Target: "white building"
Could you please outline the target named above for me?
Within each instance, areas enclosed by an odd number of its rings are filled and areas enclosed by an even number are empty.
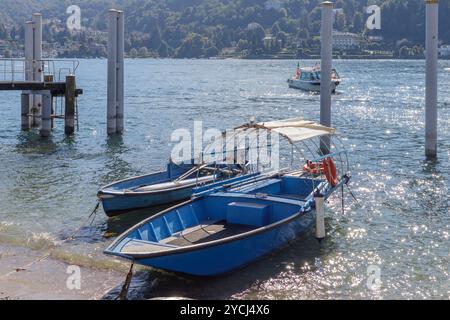
[[[333,48],[335,49],[342,50],[359,49],[361,41],[361,37],[358,35],[353,33],[347,32],[345,32],[333,31]]]
[[[383,36],[379,35],[375,36],[371,35],[373,36],[368,36],[367,38],[372,41],[382,41],[384,40]]]
[[[450,57],[450,45],[442,45],[439,50],[440,56],[445,57]]]

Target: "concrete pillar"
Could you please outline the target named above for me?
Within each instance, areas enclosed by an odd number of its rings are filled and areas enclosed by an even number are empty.
[[[107,126],[107,130],[108,134],[121,133],[123,132],[124,110],[124,15],[122,11],[114,10],[109,11],[108,47],[108,73]]]
[[[34,59],[33,68],[33,81],[43,82],[42,54],[42,15],[38,13],[34,13],[32,16],[33,26],[33,61]],[[41,123],[42,95],[33,95],[33,102],[31,110],[33,115],[32,120],[32,126],[39,127]]]
[[[55,112],[53,104],[53,98],[52,96],[51,113],[51,128],[53,131],[54,125],[54,120],[53,116]],[[50,74],[44,76],[44,81],[45,83],[49,83],[54,82],[54,75]]]
[[[25,50],[24,54],[25,58],[25,68],[24,81],[33,81],[33,57],[34,47],[33,42],[34,27],[33,29],[34,21],[27,21],[25,25]],[[27,93],[22,93],[21,110],[22,108],[22,129],[26,130],[30,129],[31,125],[31,120],[29,116],[31,113],[31,108],[34,102],[34,96]],[[24,118],[25,113],[27,119]]]
[[[29,130],[30,128],[30,119],[29,115],[30,109],[30,95],[27,93],[22,93],[21,96],[21,129],[24,130]]]
[[[34,27],[33,29],[34,22],[32,21],[27,21],[25,25],[25,50],[24,54],[25,56],[25,81],[33,81],[33,62],[32,62],[34,58],[33,51],[34,53],[34,39],[33,41]]]
[[[66,81],[65,104],[65,135],[71,135],[74,133],[75,125],[75,96],[76,84],[76,80],[74,75],[70,75],[66,77]]]
[[[316,212],[316,237],[318,240],[322,240],[326,237],[325,220],[325,215],[324,200],[325,200],[323,196],[317,196],[316,198],[315,196]]]
[[[117,110],[117,43],[117,10],[110,10],[109,13],[108,45],[108,70],[107,93],[107,134],[116,134]]]
[[[117,112],[116,116],[117,118],[116,125],[116,129],[117,133],[122,134],[124,129],[124,15],[123,11],[119,11],[118,13],[117,50]]]
[[[42,15],[38,13],[32,14],[32,20],[27,22],[25,26],[25,59],[26,57],[25,66],[25,81],[36,81],[43,82],[42,44]],[[31,94],[30,96],[30,114],[32,115],[31,122],[31,126],[36,127],[40,125],[41,120],[42,96]]]
[[[426,157],[430,159],[435,159],[437,155],[437,103],[438,63],[438,0],[426,0],[426,88],[425,111],[425,132],[426,138],[425,147]]]
[[[41,137],[49,137],[51,133],[51,125],[52,103],[52,97],[50,91],[46,94],[42,95],[42,99],[43,103],[42,108],[42,117],[40,133]]]
[[[43,74],[42,51],[42,15],[39,13],[33,13],[32,18],[34,28],[33,55],[33,59],[37,61],[34,65],[33,76],[33,80],[41,82],[43,81]]]
[[[320,123],[325,126],[331,127],[331,84],[332,62],[332,36],[333,14],[333,4],[329,1],[322,2],[321,40],[321,79],[320,102]],[[323,153],[329,153],[330,147],[330,142],[329,137],[323,137],[321,140],[321,148]]]

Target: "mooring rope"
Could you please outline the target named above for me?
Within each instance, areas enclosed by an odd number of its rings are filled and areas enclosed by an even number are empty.
[[[25,271],[36,263],[40,262],[49,258],[57,247],[69,241],[74,239],[74,238],[83,228],[87,226],[89,221],[91,220],[90,224],[88,225],[92,225],[95,220],[96,216],[96,212],[97,213],[100,206],[100,201],[98,201],[94,209],[90,214],[87,219],[83,222],[81,226],[75,230],[72,234],[61,241],[47,253],[45,255],[41,256],[22,267],[14,269],[14,270],[4,275],[0,276],[0,280],[8,277],[13,274],[23,271]]]
[[[70,236],[65,238],[61,243],[62,244],[70,240],[73,240],[76,235],[85,227],[87,226],[89,221],[90,221],[89,226],[92,226],[93,222],[95,221],[96,215],[100,206],[100,201],[97,201],[97,203],[95,207],[88,217],[82,224],[79,228],[74,231]],[[91,219],[92,217],[92,221]]]
[[[126,277],[125,281],[119,294],[115,299],[116,300],[127,300],[127,298],[133,275],[133,272],[134,262],[132,262],[130,268],[130,269]]]
[[[346,185],[349,192],[353,199],[355,200],[356,204],[359,204],[359,201],[358,200],[350,188],[351,187],[347,184],[349,183],[345,184]]]

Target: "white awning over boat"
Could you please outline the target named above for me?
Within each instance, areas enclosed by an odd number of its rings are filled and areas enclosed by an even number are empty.
[[[247,124],[240,127],[236,128],[236,130],[244,129],[244,130],[253,128],[258,129],[264,129],[270,131],[276,132],[288,139],[293,143],[313,138],[322,136],[335,134],[336,129],[324,126],[320,124],[313,121],[305,120],[301,118],[294,118],[292,119],[280,120],[276,121],[266,122],[251,124]]]

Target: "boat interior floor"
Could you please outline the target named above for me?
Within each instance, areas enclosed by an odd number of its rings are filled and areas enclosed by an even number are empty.
[[[253,230],[258,228],[245,225],[230,224],[225,221],[221,221],[217,222],[206,222],[196,226],[186,229],[182,232],[180,232],[158,242],[151,242],[143,240],[134,239],[126,243],[120,251],[125,254],[137,253],[146,254],[170,251],[175,248],[185,247],[193,245],[217,240],[233,236]]]
[[[162,243],[173,246],[182,247],[218,240],[225,238],[230,237],[256,229],[258,228],[246,225],[229,224],[225,221],[222,221],[211,224],[206,224],[197,226],[183,231],[183,232],[169,238],[165,239]]]

